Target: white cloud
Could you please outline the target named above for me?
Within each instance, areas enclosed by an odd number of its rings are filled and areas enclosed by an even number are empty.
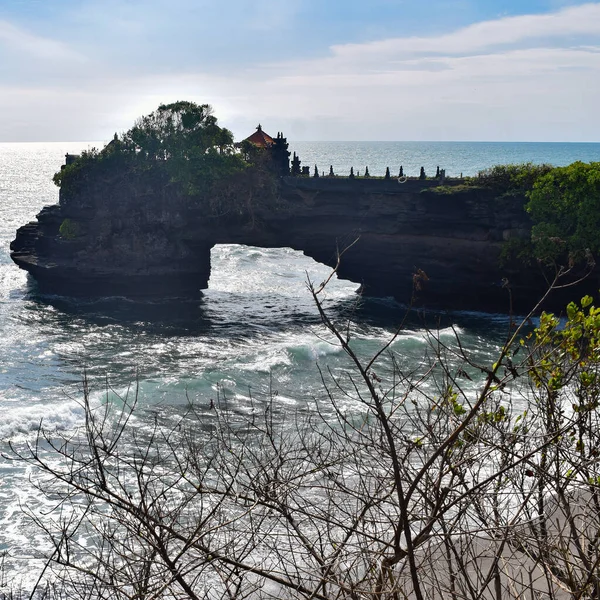
[[[54,60],[83,61],[84,57],[70,49],[66,44],[52,39],[35,35],[4,20],[0,20],[0,42],[6,49],[27,55],[39,60],[49,61]]]
[[[492,21],[476,23],[448,34],[432,37],[412,37],[389,39],[363,44],[351,44],[332,46],[333,57],[341,62],[361,60],[404,58],[420,54],[440,54],[449,55],[478,52],[497,46],[515,45],[520,43],[547,39],[589,35],[596,36],[600,34],[600,4],[592,3],[563,9],[553,14],[507,17]]]
[[[0,112],[12,115],[10,138],[49,139],[109,139],[114,131],[128,128],[136,117],[150,111],[160,103],[185,98],[212,104],[221,122],[241,138],[249,134],[260,120],[271,133],[282,129],[290,139],[571,140],[600,140],[600,118],[596,107],[600,92],[600,3],[565,8],[549,14],[502,18],[477,24],[435,37],[401,37],[367,43],[332,46],[328,55],[318,59],[278,62],[214,74],[206,72],[200,58],[198,66],[174,67],[171,74],[136,75],[119,64],[92,62],[58,72],[64,79],[52,79],[45,87],[41,79],[28,91],[24,84],[0,90]],[[20,48],[41,65],[48,57],[73,62],[78,55],[62,43],[31,35],[0,20],[0,42],[14,49]],[[277,0],[261,0],[253,13],[245,13],[255,23],[289,23],[292,8],[270,13]],[[19,118],[20,111],[28,117]]]
[[[600,95],[600,4],[587,4],[548,14],[505,18],[477,24],[437,37],[410,37],[332,47],[330,56],[321,59],[269,65],[255,72],[253,78],[261,84],[253,87],[251,78],[245,83],[247,95],[255,109],[291,124],[301,118],[301,134],[304,139],[321,138],[320,126],[310,126],[330,118],[337,124],[338,139],[477,139],[600,140],[600,120],[597,113],[597,99]],[[579,44],[580,37],[585,37],[586,44]]]

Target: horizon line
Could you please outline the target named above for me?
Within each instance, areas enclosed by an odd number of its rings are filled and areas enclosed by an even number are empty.
[[[474,140],[375,140],[342,140],[338,139],[326,140],[312,140],[288,139],[288,143],[346,143],[350,144],[373,143],[438,143],[442,144],[447,143],[476,144],[600,144],[600,140],[596,141],[582,140]],[[108,143],[113,137],[102,140],[0,140],[0,144],[89,144]]]

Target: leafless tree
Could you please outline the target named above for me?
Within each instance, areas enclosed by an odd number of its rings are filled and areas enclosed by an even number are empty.
[[[36,443],[13,449],[15,459],[34,464],[39,492],[56,503],[50,515],[29,514],[54,545],[48,559],[50,576],[65,597],[125,599],[184,598],[412,599],[597,598],[600,530],[598,388],[600,319],[587,301],[571,309],[570,324],[563,330],[558,320],[547,316],[533,333],[526,319],[510,330],[493,364],[476,364],[457,336],[449,342],[431,332],[427,352],[420,366],[409,370],[393,348],[402,326],[372,357],[356,355],[352,322],[336,322],[321,300],[328,282],[309,286],[326,331],[348,356],[347,370],[321,370],[324,394],[307,413],[289,413],[280,405],[274,392],[249,415],[238,415],[222,391],[210,408],[191,405],[177,419],[139,414],[136,391],[114,402],[92,407],[87,384],[83,395],[85,427],[64,438],[40,428]]]

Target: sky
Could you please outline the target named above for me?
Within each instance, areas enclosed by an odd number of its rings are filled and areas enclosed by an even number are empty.
[[[149,113],[161,104],[183,99],[212,105],[220,124],[232,130],[237,140],[252,134],[259,121],[272,136],[281,131],[291,140],[333,140],[600,141],[600,2],[537,0],[0,0],[0,142],[109,140],[115,132],[126,131],[140,115]]]

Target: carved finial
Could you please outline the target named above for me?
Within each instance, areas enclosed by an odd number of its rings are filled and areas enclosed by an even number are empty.
[[[262,131],[262,127],[260,123],[259,123],[257,127],[258,132],[259,131]]]

